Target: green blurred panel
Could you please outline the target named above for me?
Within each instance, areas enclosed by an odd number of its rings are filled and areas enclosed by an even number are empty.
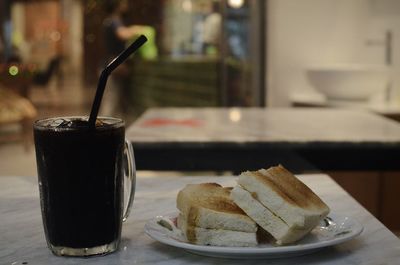
[[[133,72],[133,77],[140,76],[144,76],[161,79],[178,79],[176,80],[191,82],[196,81],[202,83],[213,83],[217,80],[218,76],[218,70],[217,63],[199,63],[194,62],[191,64],[200,64],[194,66],[187,63],[181,62],[183,63],[176,62],[169,64],[165,64],[165,62],[160,62],[161,65],[158,65],[158,62],[148,62],[144,65],[135,65]]]
[[[167,107],[182,106],[219,106],[219,102],[218,73],[219,65],[217,60],[201,60],[197,59],[181,60],[174,60],[160,59],[152,61],[134,61],[132,69],[132,79],[129,93],[131,109],[136,113],[140,113],[150,107],[163,106]]]

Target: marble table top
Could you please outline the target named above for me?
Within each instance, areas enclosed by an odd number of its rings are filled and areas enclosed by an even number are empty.
[[[127,129],[126,136],[135,149],[138,168],[144,170],[178,170],[183,171],[220,170],[231,170],[238,172],[248,169],[255,169],[280,163],[287,165],[294,171],[299,173],[313,171],[342,170],[400,170],[400,165],[397,159],[400,155],[400,124],[394,121],[376,114],[358,110],[318,108],[154,108],[148,110],[132,125]]]
[[[340,142],[351,143],[393,143],[400,144],[400,124],[378,115],[359,110],[316,108],[153,108],[145,112],[127,131],[127,138],[137,144],[166,143],[170,142],[177,143],[203,143],[218,142],[222,143],[233,142],[241,143],[262,142],[272,143],[277,142],[300,143],[315,142],[336,143]]]
[[[123,226],[121,247],[118,252],[105,256],[85,259],[75,258],[56,257],[48,250],[46,245],[41,221],[38,190],[36,177],[0,177],[0,264],[27,265],[87,264],[106,265],[130,264],[244,264],[250,261],[204,257],[191,254],[180,249],[161,244],[148,237],[144,232],[143,228],[146,221],[155,216],[175,211],[175,200],[178,190],[188,183],[217,182],[223,185],[234,185],[235,177],[138,177],[137,191],[131,215]],[[300,179],[313,189],[330,207],[333,212],[353,217],[364,225],[364,231],[360,236],[353,240],[334,247],[329,247],[318,252],[300,257],[267,260],[252,260],[251,264],[400,264],[400,240],[393,234],[325,174],[315,175],[300,175]]]

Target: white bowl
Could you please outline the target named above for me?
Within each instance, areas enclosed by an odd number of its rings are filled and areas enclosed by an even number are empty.
[[[307,70],[307,76],[310,83],[315,89],[327,96],[328,99],[341,100],[367,100],[372,96],[380,92],[384,91],[388,83],[388,68],[384,66],[366,65],[334,65],[330,66],[313,67]]]

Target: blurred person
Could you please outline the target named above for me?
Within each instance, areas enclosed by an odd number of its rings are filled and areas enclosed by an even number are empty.
[[[131,40],[134,37],[140,34],[141,30],[141,26],[130,25],[130,26],[124,24],[122,17],[128,10],[128,1],[124,0],[108,0],[105,4],[107,16],[103,23],[106,51],[106,63],[108,63],[117,56],[125,49],[127,42]],[[104,100],[101,112],[104,115],[108,116],[123,115],[127,108],[126,95],[130,85],[129,74],[130,71],[128,63],[130,62],[125,62],[117,68],[114,71],[109,80],[109,88],[105,90]]]
[[[212,2],[212,12],[205,19],[203,27],[203,34],[204,44],[203,51],[205,54],[209,54],[213,55],[217,53],[220,45],[222,21],[222,17],[219,11],[220,7],[220,2]]]

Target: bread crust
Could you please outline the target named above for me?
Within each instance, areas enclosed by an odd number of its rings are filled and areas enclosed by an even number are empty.
[[[189,225],[182,214],[180,214],[177,221],[178,227],[182,231],[188,242],[195,244],[204,245],[224,246],[243,247],[253,247],[257,245],[257,235],[256,231],[252,232],[236,231],[220,229],[211,229],[193,226]]]
[[[177,206],[189,226],[216,229],[224,229],[236,231],[255,232],[257,231],[257,226],[253,220],[245,214],[243,210],[234,203],[230,196],[232,188],[225,188],[216,183],[204,183],[200,184],[189,184],[177,194]]]
[[[230,192],[232,189],[232,187],[223,187],[217,183],[202,183],[200,184],[189,184],[183,189],[178,193],[177,200],[177,205],[178,209],[184,213],[185,215],[189,215],[194,218],[198,215],[198,208],[206,208],[214,210],[223,212],[236,214],[245,215],[242,209],[239,208],[230,198]],[[191,208],[187,209],[188,205]]]

